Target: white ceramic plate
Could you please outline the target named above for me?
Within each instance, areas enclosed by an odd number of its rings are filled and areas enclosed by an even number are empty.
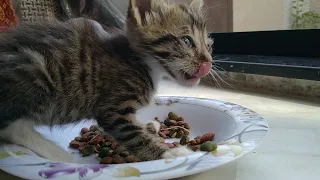
[[[16,176],[28,179],[55,179],[82,180],[87,179],[104,180],[119,179],[125,177],[128,179],[167,179],[181,177],[194,174],[212,169],[235,160],[256,148],[262,141],[268,130],[268,125],[265,120],[252,110],[236,104],[209,99],[205,99],[181,97],[157,97],[155,100],[155,105],[139,111],[137,119],[146,122],[153,120],[155,116],[164,119],[171,110],[179,115],[184,117],[191,127],[191,138],[212,131],[216,133],[215,142],[219,144],[217,151],[204,153],[205,152],[195,152],[190,155],[167,160],[161,160],[145,162],[116,165],[100,165],[95,157],[89,157],[83,158],[73,150],[68,148],[68,144],[74,137],[78,136],[81,128],[90,126],[94,121],[85,122],[63,128],[55,128],[51,131],[46,127],[40,127],[36,129],[48,138],[56,142],[76,156],[76,163],[71,164],[55,162],[50,160],[41,158],[26,148],[17,145],[7,144],[1,145],[0,150],[0,168],[5,171]]]

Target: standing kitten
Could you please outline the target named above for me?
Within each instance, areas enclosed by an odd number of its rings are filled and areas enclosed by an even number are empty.
[[[110,134],[130,151],[142,160],[152,160],[188,154],[189,150],[183,147],[170,150],[153,139],[152,135],[136,122],[135,117],[136,110],[149,104],[157,85],[157,81],[164,75],[170,76],[180,84],[187,86],[193,86],[198,84],[200,78],[208,74],[211,68],[210,41],[207,37],[206,28],[202,14],[202,0],[194,0],[188,5],[169,5],[163,0],[131,0],[129,4],[125,36],[121,34],[113,36],[106,34],[98,23],[83,19],[72,20],[65,23],[24,25],[0,35],[0,137],[13,143],[23,145],[43,157],[59,161],[72,161],[72,156],[58,146],[44,138],[33,129],[35,125],[60,125],[77,122],[85,118],[89,119],[94,118],[103,129]]]

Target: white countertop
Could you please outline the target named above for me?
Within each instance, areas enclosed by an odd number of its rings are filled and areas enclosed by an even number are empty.
[[[312,180],[316,180],[320,179],[320,105],[300,101],[290,100],[279,97],[266,96],[257,94],[214,89],[209,87],[200,87],[192,89],[187,89],[179,87],[169,82],[164,82],[159,92],[160,95],[173,95],[188,96],[217,99],[231,102],[245,106],[255,111],[264,117],[269,123],[270,129],[264,141],[254,152],[249,154],[235,162],[205,173],[181,179],[192,180],[248,180],[299,180],[303,179]]]
[[[255,111],[264,117],[269,122],[270,130],[262,144],[254,152],[247,155],[237,161],[207,172],[181,179],[192,180],[258,180],[299,180],[303,179],[312,180],[318,180],[320,177],[320,105],[299,101],[285,99],[280,97],[266,96],[257,94],[215,89],[208,87],[200,86],[190,89],[180,87],[170,82],[166,81],[161,83],[158,95],[187,96],[218,99],[231,102],[245,106]],[[12,179],[14,178],[0,171],[0,179]]]

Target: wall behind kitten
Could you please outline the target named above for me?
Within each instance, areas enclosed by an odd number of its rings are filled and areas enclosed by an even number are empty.
[[[233,28],[232,11],[232,0],[204,0],[205,6],[209,10],[207,15],[208,17],[207,24],[208,32],[232,32]],[[125,15],[126,15],[129,0],[109,0]],[[192,0],[168,0],[168,2],[177,3],[188,3]]]

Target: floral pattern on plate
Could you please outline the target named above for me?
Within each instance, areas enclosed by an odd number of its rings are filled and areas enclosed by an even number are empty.
[[[7,172],[20,177],[30,179],[67,179],[71,180],[98,179],[119,179],[125,177],[128,179],[134,179],[138,178],[143,179],[176,178],[201,172],[218,167],[228,162],[233,161],[256,148],[262,141],[268,130],[268,124],[259,114],[245,107],[233,103],[214,100],[188,97],[157,97],[155,100],[155,107],[143,111],[138,115],[144,119],[149,119],[156,114],[164,117],[167,112],[172,109],[179,114],[184,113],[184,119],[196,119],[200,122],[196,122],[190,121],[196,125],[203,125],[204,129],[211,126],[215,128],[219,137],[217,137],[218,149],[212,152],[195,152],[188,156],[174,158],[174,159],[115,165],[97,164],[93,164],[59,163],[42,158],[25,148],[17,145],[3,144],[0,147],[0,168]],[[195,134],[200,133],[201,129],[195,129]],[[76,126],[74,131],[79,131]],[[195,115],[200,112],[201,116]]]

